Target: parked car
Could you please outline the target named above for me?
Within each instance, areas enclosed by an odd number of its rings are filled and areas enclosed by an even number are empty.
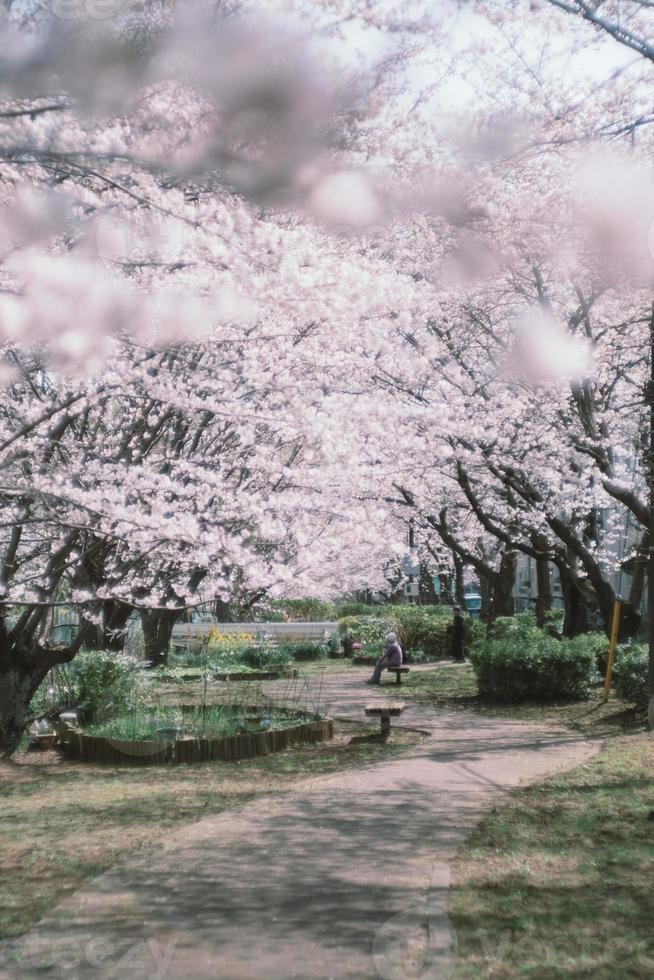
[[[464,596],[466,610],[471,616],[479,618],[481,609],[481,595],[471,593]]]

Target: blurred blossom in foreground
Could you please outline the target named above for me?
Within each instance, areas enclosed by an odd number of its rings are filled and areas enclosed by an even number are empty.
[[[379,223],[382,217],[382,211],[379,199],[369,179],[364,173],[353,170],[343,170],[328,175],[318,180],[308,196],[308,210],[318,220],[327,225],[348,227],[359,232]]]
[[[581,219],[589,235],[592,251],[613,275],[651,276],[654,214],[654,177],[649,166],[645,168],[623,153],[603,150],[583,157],[580,167],[580,185],[583,196]]]
[[[592,372],[592,354],[589,344],[582,339],[571,334],[552,318],[539,311],[531,311],[517,318],[514,324],[514,343],[511,354],[510,369],[514,376],[533,384],[544,384],[583,379]]]

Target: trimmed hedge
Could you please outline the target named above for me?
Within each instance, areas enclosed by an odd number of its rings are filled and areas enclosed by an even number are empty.
[[[493,701],[512,702],[531,700],[546,702],[562,699],[584,699],[589,696],[595,673],[595,657],[591,644],[558,640],[519,617],[512,617],[519,622],[513,624],[501,623],[499,629],[503,635],[492,637],[473,646],[469,656],[476,675],[480,695]]]

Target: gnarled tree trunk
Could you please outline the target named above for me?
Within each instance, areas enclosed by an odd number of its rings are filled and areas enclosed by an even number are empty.
[[[153,667],[164,665],[168,662],[168,653],[173,627],[181,614],[182,609],[172,610],[141,610],[140,613],[144,637],[144,649],[145,659]]]
[[[70,648],[52,649],[10,641],[5,634],[0,643],[0,756],[9,756],[15,751],[29,719],[29,705],[36,691],[50,669],[58,664],[71,660],[75,652]]]

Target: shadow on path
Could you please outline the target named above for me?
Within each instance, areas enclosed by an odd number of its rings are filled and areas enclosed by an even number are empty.
[[[6,951],[3,977],[132,978],[259,980],[368,978],[441,980],[447,976],[456,942],[447,915],[448,866],[462,840],[495,799],[509,787],[585,760],[598,746],[565,730],[438,711],[411,703],[402,719],[431,732],[429,739],[402,756],[369,768],[314,778],[283,799],[266,798],[190,825],[98,878],[59,907],[29,934]],[[371,693],[346,687],[340,674],[324,681],[324,701],[360,718]]]

